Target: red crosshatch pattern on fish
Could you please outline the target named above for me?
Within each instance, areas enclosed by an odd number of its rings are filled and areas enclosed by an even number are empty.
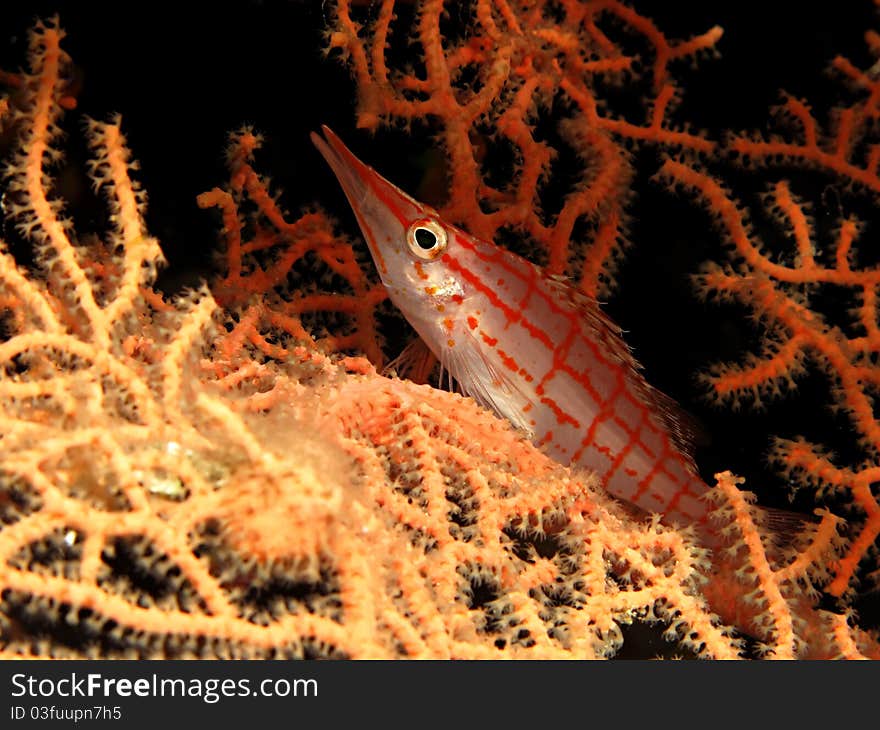
[[[468,326],[479,333],[483,342],[505,359],[497,342],[518,343],[517,352],[536,351],[544,356],[513,356],[517,366],[508,368],[529,387],[532,382],[539,402],[553,415],[541,429],[532,416],[533,438],[564,463],[574,463],[598,471],[610,492],[645,509],[687,523],[704,519],[707,509],[699,496],[706,488],[686,455],[678,448],[654,410],[665,406],[651,401],[652,391],[644,382],[623,343],[612,340],[619,337],[593,301],[563,291],[565,284],[543,275],[538,268],[502,250],[487,257],[466,235],[456,234],[455,241],[459,250],[470,251],[504,272],[501,283],[490,284],[467,267],[452,250],[443,257],[446,264],[473,285],[486,299],[480,314],[468,314]],[[576,392],[580,397],[563,397]],[[514,308],[505,302],[517,302]]]
[[[662,513],[668,521],[686,524],[705,521],[711,507],[699,497],[708,489],[696,472],[672,404],[644,380],[618,329],[592,299],[512,253],[442,221],[434,210],[409,197],[358,159],[326,128],[326,139],[312,137],[341,182],[363,231],[390,297],[466,393],[522,429],[555,460],[597,471],[610,493],[652,513]]]

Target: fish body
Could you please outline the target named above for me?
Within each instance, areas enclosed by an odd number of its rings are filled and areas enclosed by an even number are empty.
[[[599,473],[608,492],[648,512],[662,514],[665,521],[685,525],[705,522],[711,506],[700,497],[708,488],[698,475],[688,451],[687,438],[672,402],[647,383],[616,326],[602,311],[598,303],[559,278],[546,275],[540,268],[491,242],[482,240],[443,220],[433,208],[416,201],[359,160],[326,126],[325,139],[313,133],[312,139],[337,176],[356,215],[389,296],[464,392],[523,431],[552,458],[563,464],[581,466]]]

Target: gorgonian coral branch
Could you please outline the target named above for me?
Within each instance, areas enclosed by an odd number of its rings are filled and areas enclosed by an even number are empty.
[[[769,245],[751,224],[749,210],[707,170],[675,160],[666,160],[657,177],[692,192],[709,211],[728,246],[731,264],[708,263],[694,280],[701,297],[741,302],[752,311],[764,334],[759,353],[746,355],[740,363],[714,364],[701,378],[716,401],[765,405],[765,400],[795,390],[797,380],[812,366],[827,374],[834,410],[846,416],[865,460],[861,463],[836,464],[824,448],[800,438],[777,438],[770,456],[792,486],[811,486],[820,496],[832,493],[846,497],[855,511],[848,550],[832,566],[834,575],[826,589],[838,597],[852,586],[860,563],[873,552],[880,529],[880,503],[874,490],[880,446],[880,427],[874,407],[880,376],[877,361],[880,345],[877,300],[880,268],[863,264],[858,247],[871,247],[865,224],[854,215],[843,214],[830,232],[812,216],[810,206],[793,191],[806,174],[825,174],[827,188],[839,191],[843,210],[860,191],[868,191],[871,202],[858,208],[864,217],[876,209],[878,144],[874,122],[880,88],[872,73],[862,72],[845,59],[837,58],[832,65],[853,87],[857,99],[833,112],[834,123],[825,131],[806,102],[787,97],[780,109],[794,130],[770,136],[732,136],[728,148],[734,159],[750,168],[783,165],[795,180],[777,179],[761,198],[785,243],[785,247]],[[829,303],[845,300],[854,302],[844,318],[829,313]]]
[[[5,307],[0,379],[0,655],[129,657],[586,658],[614,655],[623,640],[622,625],[636,620],[663,624],[668,638],[698,657],[734,658],[743,642],[710,611],[703,592],[708,555],[691,534],[653,521],[636,523],[602,495],[593,476],[564,469],[476,404],[458,395],[381,376],[363,359],[327,354],[318,338],[292,342],[302,310],[276,311],[256,298],[267,272],[256,256],[287,236],[302,236],[312,260],[368,293],[376,290],[353,269],[351,251],[316,229],[283,218],[247,162],[234,163],[231,187],[201,199],[222,211],[231,265],[226,275],[246,291],[224,315],[206,290],[167,303],[153,288],[158,249],[145,231],[143,208],[117,122],[89,127],[96,158],[91,170],[104,188],[115,217],[108,242],[78,241],[70,224],[61,225],[44,161],[56,153],[33,151],[46,142],[29,128],[42,123],[22,115],[15,164],[38,166],[40,174],[12,170],[13,181],[40,177],[41,196],[17,187],[25,243],[35,246],[34,267],[28,269],[8,253],[0,257],[0,303]],[[796,604],[785,596],[765,637],[777,656],[792,647],[806,655],[858,655],[877,652],[870,639],[849,624]],[[826,538],[817,539],[749,586],[762,595],[811,577],[814,553]],[[53,24],[37,29],[32,65],[43,69],[43,54],[57,53],[60,31]],[[42,72],[25,85],[24,114],[56,82]],[[239,224],[250,201],[257,209],[254,243],[249,249]],[[748,539],[749,562],[756,566],[773,562],[763,540]],[[730,522],[732,534],[763,534],[749,514]],[[373,302],[362,302],[363,328],[372,341]],[[274,339],[272,324],[292,327],[291,341]],[[815,638],[801,633],[800,622],[819,627]],[[76,298],[86,287],[92,297],[84,308]]]
[[[373,18],[361,19],[352,3],[337,2],[328,46],[341,51],[354,76],[358,95],[358,126],[373,131],[381,125],[426,123],[446,156],[448,195],[440,210],[446,218],[463,225],[472,233],[491,240],[506,229],[528,238],[527,251],[552,273],[570,275],[588,294],[606,293],[613,285],[613,274],[626,234],[626,205],[633,173],[626,143],[646,142],[679,149],[707,152],[715,145],[702,136],[675,127],[669,118],[677,90],[670,74],[670,63],[712,50],[722,34],[718,27],[684,42],[669,41],[652,22],[623,3],[614,1],[535,3],[480,0],[462,9],[437,0],[416,3],[413,19],[392,0],[384,0]],[[644,78],[650,87],[649,98],[639,103],[643,118],[629,118],[609,110],[600,83],[620,84],[624,77],[635,89]],[[577,173],[558,210],[543,211],[542,190],[550,183],[560,159],[577,160]],[[606,22],[616,23],[645,47],[646,69],[637,72],[627,44],[602,30]],[[404,36],[416,47],[421,66],[415,69],[397,62],[391,45]],[[484,158],[493,153],[510,159],[511,174],[498,181],[488,174]],[[561,142],[554,143],[535,132],[538,118],[552,118]],[[445,33],[441,28],[447,15],[460,15],[457,30]]]
[[[381,284],[366,274],[351,242],[335,234],[330,220],[320,210],[306,214],[289,223],[271,194],[269,183],[252,168],[253,155],[260,145],[260,138],[247,129],[232,136],[227,157],[230,169],[230,183],[227,189],[216,188],[199,196],[198,203],[203,208],[218,207],[222,213],[225,248],[223,258],[224,274],[211,288],[221,305],[230,307],[244,305],[237,325],[225,340],[231,344],[246,340],[272,358],[285,359],[288,347],[267,340],[267,335],[285,334],[295,343],[316,344],[315,335],[319,336],[321,349],[335,352],[353,350],[366,354],[375,365],[382,366],[384,356],[375,310],[388,296]],[[290,279],[294,265],[313,256],[324,268],[323,277],[336,276],[348,286],[348,291],[322,290],[315,286],[294,291]],[[334,313],[348,318],[348,324],[320,332],[321,324],[309,328],[302,323],[303,316]],[[250,239],[244,240],[245,228],[254,231]]]
[[[87,125],[95,156],[89,172],[107,194],[113,216],[108,242],[78,242],[71,224],[62,222],[45,161],[53,156],[39,115],[59,121],[58,78],[42,70],[59,52],[60,30],[48,24],[35,31],[33,66],[17,122],[22,131],[10,178],[25,241],[36,248],[33,273],[6,252],[0,259],[0,297],[6,312],[0,355],[0,650],[3,656],[300,657],[588,657],[612,655],[621,643],[620,625],[636,618],[668,622],[675,639],[701,656],[736,657],[740,644],[708,609],[698,589],[705,552],[687,535],[663,526],[631,523],[600,495],[590,475],[574,475],[553,463],[505,425],[460,396],[378,376],[362,359],[330,358],[311,342],[275,344],[260,336],[262,304],[242,295],[238,318],[224,319],[205,290],[169,303],[152,289],[160,252],[144,227],[142,198],[117,121]],[[285,222],[245,160],[233,166],[232,191],[214,191],[201,201],[222,208],[233,262],[227,279],[259,293],[266,270],[251,266],[248,259],[279,236],[302,236],[313,256],[357,288],[368,286],[346,249],[317,228]],[[241,240],[238,209],[250,199],[270,226],[252,247]],[[280,312],[293,321],[300,311]]]

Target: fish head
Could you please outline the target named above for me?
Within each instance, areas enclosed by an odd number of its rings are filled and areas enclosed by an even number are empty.
[[[466,233],[442,220],[437,211],[409,196],[355,156],[326,125],[322,129],[324,136],[313,133],[310,138],[335,173],[354,212],[372,255],[381,280],[391,299],[438,357],[450,335],[452,310],[470,295],[468,282],[461,274],[462,260],[451,257],[457,240]]]

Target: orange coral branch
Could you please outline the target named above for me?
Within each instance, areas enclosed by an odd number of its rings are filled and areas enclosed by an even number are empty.
[[[346,346],[382,358],[374,315],[385,293],[361,272],[354,246],[337,238],[319,213],[289,222],[250,163],[256,138],[239,134],[230,153],[231,183],[199,200],[221,211],[229,266],[216,290],[233,311],[224,313],[206,291],[169,303],[152,290],[160,254],[143,221],[143,205],[118,121],[86,128],[93,145],[92,177],[102,184],[115,219],[106,244],[79,245],[47,194],[58,134],[34,115],[38,99],[50,98],[40,114],[60,122],[60,77],[44,74],[45,54],[59,54],[60,31],[51,24],[35,32],[32,66],[39,71],[25,79],[14,165],[23,195],[14,213],[35,253],[36,275],[4,251],[0,255],[0,305],[13,308],[0,349],[0,656],[475,658],[587,658],[614,655],[622,641],[621,626],[635,620],[663,624],[668,639],[699,657],[736,658],[743,642],[709,610],[703,590],[706,554],[691,534],[652,521],[635,523],[598,490],[593,476],[562,469],[505,424],[458,395],[379,376],[365,359],[331,352]],[[750,567],[741,573],[755,599],[773,609],[755,626],[773,655],[873,656],[877,642],[842,619],[829,618],[801,601],[804,585],[821,580],[822,557],[835,546],[836,521],[826,514],[805,546],[779,561],[731,475],[720,475],[719,501],[729,504],[728,533],[743,540]],[[321,271],[341,278],[347,291],[340,295],[313,288],[285,299],[267,291],[305,257]],[[479,4],[485,34],[529,33],[535,22],[519,3]],[[571,197],[573,209],[604,211],[622,167],[591,175],[592,187]],[[577,132],[599,160],[625,160],[606,135],[589,129]],[[305,319],[329,310],[351,316],[349,327],[322,337]],[[624,215],[615,206],[597,228],[606,252]],[[597,47],[611,49],[592,18],[583,19]],[[393,4],[384,3],[379,14],[390,24]],[[613,2],[589,6],[627,14]],[[682,54],[711,42],[709,38],[680,48]],[[633,20],[649,36],[652,26]],[[572,14],[590,5],[567,5]]]
[[[863,301],[873,301],[880,271],[873,269],[855,270],[850,266],[848,254],[857,228],[853,221],[844,221],[835,245],[834,267],[819,266],[812,254],[811,234],[806,216],[783,182],[776,187],[775,199],[793,230],[799,256],[794,267],[775,263],[762,253],[745,223],[742,211],[717,182],[704,173],[677,162],[666,161],[658,176],[695,190],[700,195],[745,264],[741,270],[725,273],[713,266],[697,278],[702,293],[715,292],[737,298],[761,313],[771,329],[778,328],[785,334],[783,344],[769,347],[764,356],[751,358],[747,367],[717,366],[704,378],[718,397],[750,394],[760,406],[758,391],[779,392],[779,380],[793,387],[795,376],[804,371],[803,357],[815,358],[838,381],[834,388],[835,399],[848,415],[864,447],[880,454],[880,424],[876,419],[866,381],[877,381],[880,372],[863,357],[876,345],[876,309],[864,305],[858,312],[862,325],[873,336],[849,338],[838,328],[829,326],[790,286],[799,284],[827,282],[857,290]],[[880,505],[865,480],[869,473],[857,468],[846,470],[844,482],[852,500],[867,517],[845,556],[836,565],[836,575],[827,590],[841,596],[852,578],[858,564],[880,533]],[[789,453],[787,445],[777,444],[777,458],[788,476],[794,478],[805,462]]]
[[[855,248],[863,225],[854,216],[844,216],[827,245],[817,239],[821,230],[787,180],[776,180],[764,200],[792,244],[793,254],[769,253],[748,223],[748,213],[716,179],[692,165],[668,159],[660,169],[659,178],[693,191],[707,208],[730,245],[736,266],[709,264],[695,280],[701,296],[738,300],[751,308],[766,330],[761,355],[747,355],[744,365],[715,365],[702,378],[715,398],[740,402],[743,398],[763,407],[762,397],[794,389],[796,380],[811,362],[828,374],[835,408],[846,415],[867,461],[861,464],[838,465],[818,447],[801,439],[777,439],[770,456],[794,486],[808,484],[820,494],[830,491],[847,498],[855,510],[846,552],[832,564],[834,576],[825,589],[836,597],[853,588],[859,567],[875,549],[880,531],[880,501],[872,487],[877,478],[877,456],[880,452],[880,424],[874,410],[875,391],[880,381],[880,370],[876,364],[880,346],[877,300],[880,271],[876,266],[857,266]],[[825,130],[806,102],[786,96],[777,113],[794,123],[795,133],[771,136],[734,136],[728,149],[746,166],[786,164],[791,168],[823,171],[843,191],[854,191],[853,183],[872,193],[871,206],[878,190],[877,167],[880,156],[873,120],[877,117],[880,83],[873,72],[863,72],[848,60],[838,56],[831,66],[857,92],[857,99],[833,113],[834,124]],[[822,311],[821,299],[812,295],[820,285],[831,285],[853,297],[849,320],[835,325]],[[877,35],[868,33],[869,45]]]
[[[870,94],[868,99],[839,112],[838,128],[823,139],[819,123],[803,101],[787,97],[777,111],[782,116],[789,116],[799,124],[803,139],[799,141],[787,141],[781,138],[766,139],[757,135],[750,137],[736,136],[731,140],[730,149],[746,158],[768,164],[780,159],[812,164],[859,184],[874,192],[880,192],[880,179],[877,167],[877,151],[872,151],[866,160],[860,161],[856,156],[859,144],[868,128],[867,121],[877,115],[876,107],[880,86],[875,79],[869,84]],[[834,68],[847,68],[838,61]]]
[[[340,50],[354,74],[358,92],[358,126],[372,130],[395,119],[409,125],[418,119],[432,125],[448,161],[449,196],[440,209],[444,217],[466,226],[472,233],[491,240],[502,229],[520,232],[536,250],[546,253],[548,272],[576,276],[582,289],[589,294],[606,293],[613,285],[613,275],[624,237],[626,217],[624,210],[633,169],[623,143],[634,140],[699,151],[713,150],[715,144],[699,135],[675,129],[668,118],[676,90],[669,73],[670,62],[712,49],[722,35],[719,27],[686,41],[670,42],[648,19],[616,0],[560,4],[561,20],[551,20],[542,3],[477,1],[473,21],[460,42],[445,42],[438,28],[444,3],[434,0],[420,3],[412,33],[424,60],[424,75],[387,66],[388,39],[397,33],[394,1],[384,1],[374,23],[357,23],[351,2],[338,2],[329,47]],[[623,70],[632,71],[632,60],[596,24],[604,15],[615,17],[649,46],[651,60],[645,73],[653,80],[654,96],[646,103],[647,119],[634,120],[599,111],[602,100],[597,91],[596,77],[613,78]],[[540,193],[560,152],[535,136],[532,121],[549,111],[551,101],[560,95],[573,103],[570,115],[558,126],[563,139],[582,165],[578,182],[566,193],[560,211],[554,216],[541,215]],[[507,184],[489,183],[481,168],[482,151],[488,145],[504,151],[509,143],[514,152],[513,175]],[[596,221],[594,240],[572,240],[578,220]]]
[[[710,614],[698,589],[704,554],[688,536],[664,526],[632,524],[595,490],[593,476],[572,474],[549,460],[505,425],[460,396],[381,377],[359,358],[330,358],[309,343],[280,347],[263,328],[299,328],[287,312],[249,300],[219,338],[214,325],[222,316],[206,291],[171,304],[150,293],[160,255],[143,222],[143,207],[118,123],[88,126],[96,156],[90,172],[105,188],[115,217],[110,246],[78,247],[47,201],[44,159],[52,157],[42,123],[27,114],[59,114],[32,103],[58,84],[54,76],[31,76],[20,115],[19,166],[40,168],[41,191],[30,189],[17,213],[36,252],[44,277],[34,277],[5,252],[0,258],[0,301],[27,306],[0,347],[0,584],[0,656],[305,656],[482,658],[507,656],[545,658],[606,656],[621,644],[619,625],[636,617],[666,621],[678,642],[701,656],[736,657],[740,643]],[[235,158],[231,192],[206,195],[202,203],[221,205],[239,281],[249,282],[247,259],[306,227],[285,222],[245,158]],[[341,243],[334,250],[319,229],[310,253],[376,305],[381,297],[352,266],[354,255]],[[269,223],[257,241],[242,242],[238,222],[244,193]],[[60,31],[49,25],[36,30],[34,66],[43,69],[42,53],[57,53]],[[309,295],[320,308],[349,306],[314,292],[294,301],[293,312],[304,312]],[[90,296],[85,307],[70,294],[86,287]],[[63,638],[60,626],[75,625],[79,638]],[[266,362],[247,342],[286,363]],[[489,602],[473,596],[478,587],[492,592]]]
[[[353,326],[344,334],[320,338],[321,347],[328,351],[361,351],[380,367],[384,360],[376,319],[376,309],[388,296],[381,284],[369,279],[360,265],[351,242],[334,235],[330,221],[322,212],[307,213],[292,223],[287,221],[269,191],[268,185],[251,166],[253,153],[260,147],[260,138],[247,130],[232,136],[227,158],[230,164],[231,180],[228,192],[218,188],[197,197],[201,208],[217,207],[221,210],[226,249],[224,259],[226,274],[211,287],[219,302],[226,306],[242,305],[278,289],[283,297],[250,305],[246,315],[229,336],[240,342],[244,330],[252,343],[271,357],[282,359],[289,353],[287,348],[269,343],[264,336],[267,332],[284,333],[298,342],[316,343],[312,336],[302,324],[301,315],[332,312],[349,315]],[[294,264],[313,254],[329,272],[342,278],[350,286],[351,294],[314,291],[293,296],[286,293],[286,283]],[[243,241],[244,215],[240,209],[246,202],[256,207],[252,222],[255,233],[251,240]],[[274,257],[263,263],[266,253]]]

